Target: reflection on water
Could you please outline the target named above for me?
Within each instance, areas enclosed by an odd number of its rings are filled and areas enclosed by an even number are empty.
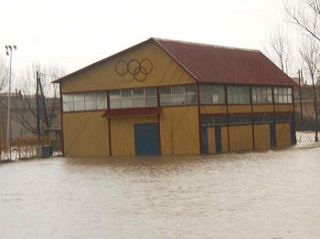
[[[101,158],[71,159],[59,158],[43,160],[34,160],[0,165],[0,230],[1,238],[269,238],[320,238],[320,148],[312,147],[294,147],[283,150],[209,156],[195,156],[131,158]]]

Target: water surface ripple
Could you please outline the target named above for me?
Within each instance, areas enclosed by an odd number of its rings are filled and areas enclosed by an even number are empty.
[[[63,158],[23,161],[7,164],[0,164],[0,230],[1,238],[214,238],[298,238],[315,239],[320,237],[320,147],[305,147],[295,146],[287,149],[259,152],[235,153],[210,156],[176,156],[136,158],[85,158],[79,159]]]

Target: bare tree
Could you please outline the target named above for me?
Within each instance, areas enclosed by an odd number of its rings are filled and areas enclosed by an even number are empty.
[[[318,41],[320,41],[320,30],[319,26],[320,10],[320,1],[318,0],[302,0],[295,4],[291,4],[287,1],[285,4],[285,9],[290,21],[294,23],[301,29],[303,33],[310,35]]]
[[[268,38],[267,47],[265,47],[265,51],[268,56],[272,59],[279,68],[287,74],[288,74],[291,66],[293,62],[292,51],[291,42],[292,42],[289,38],[289,36],[285,30],[278,25],[278,26],[274,28],[274,29],[270,34]]]
[[[8,82],[8,69],[5,64],[2,58],[0,58],[0,91],[2,91],[5,86],[6,88],[6,86]]]
[[[50,82],[64,75],[63,70],[53,66],[45,68],[38,65],[33,65],[32,69],[28,71],[22,78],[23,85],[21,85],[21,92],[15,103],[15,107],[17,110],[12,115],[13,120],[21,124],[28,132],[41,138],[49,128],[56,127],[60,123],[59,112],[59,96],[58,87]]]
[[[320,16],[320,0],[301,0],[295,4],[291,4],[287,1],[285,5],[285,9],[290,21],[292,21],[298,28],[301,36],[304,40],[300,48],[300,54],[304,62],[307,67],[307,71],[310,77],[312,82],[313,92],[314,110],[315,114],[315,141],[318,141],[318,102],[317,91],[315,82],[319,73],[319,64],[320,28],[319,24]]]
[[[314,38],[310,36],[306,37],[305,41],[301,44],[301,47],[299,51],[302,58],[303,59],[312,82],[313,92],[314,111],[315,121],[315,140],[317,143],[318,139],[318,101],[316,85],[317,75],[319,74],[319,70],[320,50],[320,45],[318,41]]]

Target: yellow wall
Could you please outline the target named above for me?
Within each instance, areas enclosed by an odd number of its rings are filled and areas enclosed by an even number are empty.
[[[252,149],[253,147],[252,128],[251,124],[247,126],[231,126],[229,127],[230,141],[230,149],[231,151],[244,150]]]
[[[251,113],[251,105],[229,105],[228,108],[228,112],[231,113]]]
[[[290,127],[290,123],[277,123],[276,126],[276,142],[277,146],[286,146],[291,145],[291,140]]]
[[[208,152],[209,154],[213,154],[217,152],[216,147],[215,129],[215,127],[209,127],[207,128],[208,140]],[[221,127],[221,138],[222,152],[227,152],[229,151],[228,144],[228,129],[225,125],[224,127]]]
[[[200,154],[199,129],[198,114],[198,110],[197,106],[178,106],[176,107],[166,107],[162,108],[160,116],[160,125],[161,147],[162,154],[166,155],[175,154]]]
[[[227,106],[225,105],[220,105],[214,106],[208,105],[204,105],[200,107],[200,113],[203,114],[223,114],[227,113]]]
[[[269,124],[263,124],[259,125],[255,125],[254,128],[254,134],[255,148],[260,149],[265,149],[270,147],[270,128]]]
[[[275,107],[275,112],[290,112],[294,111],[294,109],[293,104],[288,104],[280,105],[276,104]]]
[[[149,43],[143,47],[112,57],[106,62],[92,68],[61,83],[61,93],[94,91],[118,89],[130,88],[153,87],[164,85],[188,84],[196,82],[188,73],[169,56],[157,45],[154,43]],[[133,59],[140,61],[146,58],[149,59],[153,65],[152,71],[147,76],[144,82],[139,82],[132,77],[129,73],[124,76],[119,76],[115,70],[117,63],[121,60],[128,62]],[[123,68],[120,64],[119,68]],[[147,64],[145,68],[149,68]]]
[[[64,113],[62,116],[63,123],[64,145],[64,150],[65,156],[70,157],[102,156],[106,156],[109,155],[108,128],[106,119],[101,117],[104,112],[98,111],[97,112],[75,113]]]
[[[256,113],[262,113],[269,112],[273,112],[273,105],[271,104],[267,104],[269,105],[253,105],[253,112]]]
[[[141,123],[152,123],[157,122],[157,116],[151,116],[149,117],[129,117],[115,118],[111,118],[110,126],[111,136],[111,140],[112,156],[135,156],[135,151],[134,128],[134,124]]]
[[[165,85],[195,84],[196,82],[189,73],[185,70],[169,56],[156,43],[150,42],[148,43],[108,58],[103,62],[92,66],[67,80],[61,82],[61,93],[85,92],[109,90],[167,86]],[[109,148],[108,120],[102,117],[103,111],[75,113],[62,113],[65,156],[106,156],[110,154],[115,155],[135,155],[134,134],[134,123],[141,123],[158,122],[157,116],[147,117],[126,117],[110,119],[111,151]],[[174,154],[200,154],[198,106],[174,106],[172,107],[162,107],[160,117],[161,153],[165,155]],[[293,112],[293,104],[285,105],[205,105],[200,107],[200,114],[224,114],[243,113],[284,112]],[[253,148],[252,125],[247,126],[237,126],[221,127],[222,147],[223,152],[249,149]],[[136,81],[129,73],[121,77],[116,71],[116,66],[119,61],[124,61],[128,62],[133,59],[140,61],[148,58],[152,63],[152,70],[143,82]],[[268,125],[256,125],[254,131],[256,148],[267,148],[270,143],[270,131]],[[277,146],[290,145],[290,124],[276,124]],[[208,128],[209,153],[215,152],[215,128]]]

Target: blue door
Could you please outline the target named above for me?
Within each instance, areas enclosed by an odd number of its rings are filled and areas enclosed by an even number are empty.
[[[276,132],[275,125],[274,123],[270,123],[270,146],[272,147],[276,146]]]
[[[209,142],[208,132],[208,128],[206,127],[201,127],[201,138],[202,150],[202,154],[209,154],[209,145],[213,144],[211,143],[213,142]],[[221,128],[220,126],[216,126],[215,129],[215,136],[214,134],[215,140],[215,144],[217,154],[222,152],[222,141],[221,132]]]
[[[296,139],[295,128],[295,122],[291,122],[290,125],[290,132],[291,140],[291,144],[293,144],[293,145],[297,143]]]
[[[207,154],[209,153],[208,146],[208,132],[207,127],[201,127],[201,138],[202,154]]]
[[[159,133],[159,127],[158,123],[148,123],[146,124],[135,124],[134,127],[135,148],[135,152],[137,156],[158,155],[160,155]]]
[[[216,151],[217,153],[221,153],[222,151],[222,145],[221,128],[220,126],[216,126],[215,129],[215,137],[216,147]]]

